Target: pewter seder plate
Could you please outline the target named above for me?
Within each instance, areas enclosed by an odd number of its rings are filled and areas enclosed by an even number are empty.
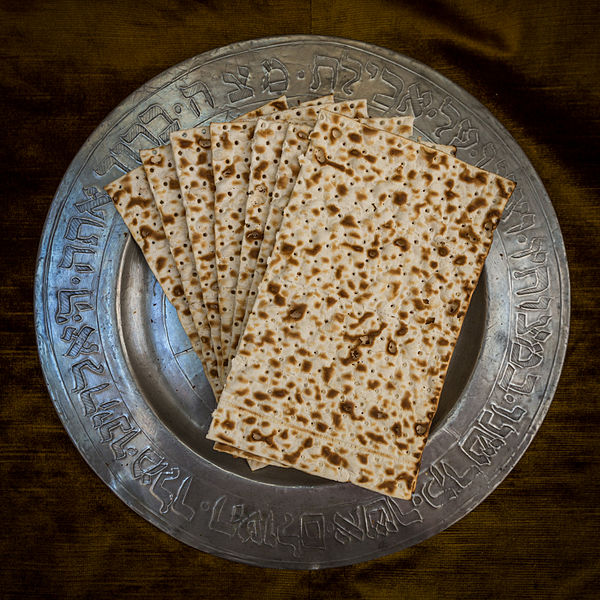
[[[128,97],[104,120],[80,150],[65,175],[50,209],[40,245],[36,276],[36,326],[40,356],[51,397],[69,435],[90,466],[127,505],[162,530],[195,548],[244,563],[281,568],[323,568],[360,562],[400,550],[435,535],[471,511],[501,482],[525,451],[551,403],[565,353],[569,318],[569,288],[566,256],[556,216],[539,177],[513,138],[477,100],[430,68],[391,51],[356,41],[314,36],[289,36],[241,42],[200,55],[166,70]],[[431,141],[457,146],[459,158],[516,180],[518,185],[499,226],[449,369],[432,433],[425,450],[416,491],[410,502],[388,498],[349,484],[338,484],[293,470],[271,467],[252,473],[244,461],[214,451],[205,438],[214,401],[201,367],[175,315],[102,187],[139,164],[138,150],[168,142],[169,131],[235,117],[285,93],[293,103],[332,92],[338,100],[367,97],[372,115],[415,114],[415,133]]]

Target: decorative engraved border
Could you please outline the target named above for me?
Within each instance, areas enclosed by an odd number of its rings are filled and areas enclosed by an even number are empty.
[[[41,242],[36,277],[36,325],[41,361],[55,406],[74,442],[94,470],[133,509],[168,533],[198,548],[244,562],[278,567],[317,568],[366,560],[410,545],[437,533],[467,513],[498,485],[527,447],[548,408],[564,356],[568,326],[569,296],[564,248],[553,211],[538,177],[512,138],[475,100],[427,67],[383,49],[356,42],[312,36],[295,36],[246,42],[201,55],[170,69],[127,98],[96,130],[70,166],[53,202]],[[364,96],[367,89],[370,107],[384,115],[415,114],[415,127],[441,143],[455,145],[466,160],[517,180],[519,185],[499,227],[494,246],[508,273],[509,323],[493,330],[503,351],[478,413],[465,429],[449,427],[428,445],[416,493],[408,503],[346,486],[289,492],[294,501],[303,493],[302,504],[286,501],[286,491],[228,478],[161,433],[157,438],[146,433],[138,421],[146,418],[126,384],[113,378],[100,337],[106,290],[98,290],[109,239],[114,241],[113,209],[101,186],[138,164],[137,149],[166,142],[172,130],[223,117],[230,118],[283,92],[297,97],[335,92],[341,98]]]

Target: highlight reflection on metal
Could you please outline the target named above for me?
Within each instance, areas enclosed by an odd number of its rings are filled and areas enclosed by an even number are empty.
[[[157,76],[120,104],[88,139],[68,169],[52,203],[40,245],[36,277],[36,327],[41,360],[52,399],[69,435],[88,463],[125,503],[153,524],[193,547],[238,561],[272,567],[319,568],[359,562],[399,550],[434,535],[467,514],[498,485],[522,455],[542,421],[555,390],[565,352],[569,317],[569,288],[565,252],[556,218],[542,183],[519,146],[482,105],[457,86],[425,66],[393,52],[359,42],[313,36],[290,36],[243,42],[197,56]],[[434,427],[424,455],[416,493],[411,501],[394,500],[347,484],[337,484],[288,469],[267,468],[252,474],[244,462],[216,452],[204,437],[215,400],[175,316],[102,187],[139,163],[138,149],[168,142],[169,131],[236,116],[284,93],[295,102],[332,92],[340,99],[366,97],[373,115],[414,114],[416,133],[435,142],[458,146],[458,157],[516,180],[519,185],[502,219],[451,364]]]

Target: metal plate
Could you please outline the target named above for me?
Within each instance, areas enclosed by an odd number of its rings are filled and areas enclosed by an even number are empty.
[[[516,142],[485,108],[463,90],[425,66],[393,52],[359,42],[313,36],[290,36],[243,42],[197,56],[160,74],[121,103],[87,140],[66,173],[50,209],[40,246],[36,277],[36,327],[41,360],[52,399],[71,438],[91,467],[128,506],[170,535],[201,550],[246,563],[283,568],[321,568],[359,562],[397,551],[434,535],[467,514],[499,484],[522,455],[543,420],[556,386],[566,348],[569,314],[569,287],[565,252],[556,217],[539,177]],[[284,93],[295,102],[333,92],[338,100],[367,97],[372,115],[414,114],[416,133],[432,141],[458,146],[458,157],[516,180],[518,185],[499,227],[449,371],[435,425],[424,454],[417,490],[410,502],[391,499],[348,484],[338,484],[292,470],[270,467],[252,474],[244,462],[213,451],[204,438],[214,402],[200,365],[165,298],[102,187],[139,163],[137,150],[167,142],[169,131],[236,116]]]

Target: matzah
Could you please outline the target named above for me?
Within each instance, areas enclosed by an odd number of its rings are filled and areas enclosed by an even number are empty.
[[[173,306],[195,352],[199,355],[205,366],[205,373],[215,395],[220,394],[221,387],[216,366],[210,363],[210,355],[206,353],[206,347],[201,342],[195,327],[185,295],[178,269],[171,254],[169,244],[163,229],[160,215],[156,207],[143,167],[139,167],[110,183],[104,188],[111,198],[135,241],[142,251],[144,257],[166,296]]]
[[[238,327],[232,342],[232,349],[237,349],[238,338],[243,330],[252,308],[254,295],[248,299],[248,293],[256,265],[256,260],[264,227],[265,216],[268,212],[282,146],[288,124],[282,121],[276,121],[269,116],[258,120],[252,143],[252,153],[246,210],[245,228],[240,255],[240,270],[236,295],[234,324],[241,321],[242,325]],[[383,118],[371,118],[365,117],[358,120],[372,126],[379,126],[393,133],[404,135],[412,134],[413,117]],[[306,132],[306,141],[308,144],[308,134],[314,126],[316,119],[307,114],[301,115],[287,111],[293,117],[304,116],[306,120],[303,126]],[[218,443],[216,449],[238,456],[246,456],[240,451]],[[259,465],[249,460],[250,467],[254,470],[269,463]],[[280,157],[286,162],[281,167],[287,167],[288,157]],[[288,126],[301,125],[292,120]],[[289,158],[297,163],[298,156]],[[230,357],[234,355],[232,350]]]
[[[207,437],[302,470],[339,481],[345,481],[398,498],[410,498],[415,485],[419,464],[454,345],[503,209],[515,184],[439,151],[324,111],[311,137],[312,150],[308,152],[289,203],[265,277]]]
[[[222,340],[223,346],[226,350],[224,363],[227,374],[230,359],[237,344],[243,317],[234,323],[235,307],[241,248],[244,229],[246,200],[248,188],[251,152],[251,146],[256,120],[247,120],[231,123],[213,123],[210,127],[214,182],[215,180],[215,245],[216,253]],[[293,119],[315,119],[321,109],[325,108],[351,116],[367,117],[367,105],[364,99],[320,106],[302,106],[271,114],[272,119],[283,121]]]

